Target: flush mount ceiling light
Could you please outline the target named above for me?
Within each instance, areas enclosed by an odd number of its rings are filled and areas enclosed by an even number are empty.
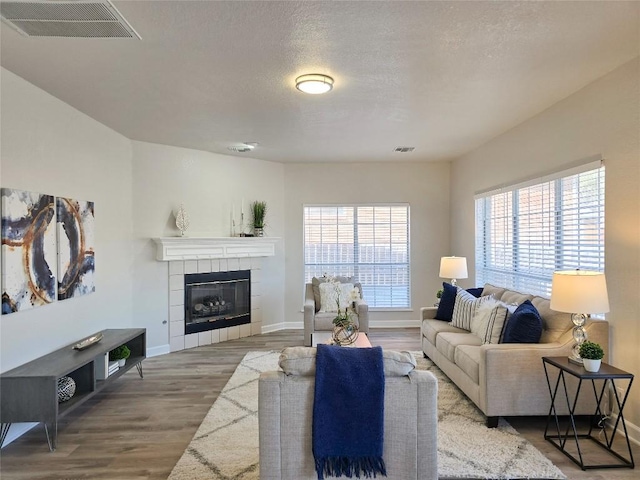
[[[322,94],[329,91],[333,88],[334,78],[321,74],[306,74],[308,75],[303,75],[296,78],[296,88],[304,93],[313,94]]]

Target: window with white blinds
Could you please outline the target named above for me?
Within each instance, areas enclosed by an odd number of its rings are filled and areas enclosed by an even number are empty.
[[[333,275],[352,276],[362,284],[363,294],[370,308],[409,308],[410,301],[409,206],[405,204],[399,205],[346,205],[340,206],[312,205],[304,207],[304,253],[305,281],[310,282],[313,276],[319,277],[325,274]]]
[[[604,271],[604,232],[605,168],[599,163],[581,168],[579,174],[572,171],[555,175],[538,183],[533,182],[476,196],[476,285],[487,283],[550,297],[553,271],[578,269],[598,271]]]

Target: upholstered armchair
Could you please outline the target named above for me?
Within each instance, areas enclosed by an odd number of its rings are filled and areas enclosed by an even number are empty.
[[[336,312],[320,312],[320,300],[317,288],[315,292],[313,283],[307,283],[305,289],[304,318],[304,346],[311,346],[312,342],[311,336],[314,331],[329,331],[333,330],[333,320],[336,316]],[[368,306],[366,302],[362,297],[362,288],[360,283],[354,283],[354,287],[358,288],[361,297],[356,302],[355,312],[353,319],[357,325],[360,332],[369,333],[369,323]],[[317,287],[319,282],[318,279],[314,279]]]

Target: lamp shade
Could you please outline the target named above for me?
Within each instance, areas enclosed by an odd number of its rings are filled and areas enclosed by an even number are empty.
[[[593,313],[605,313],[609,311],[609,305],[605,274],[601,272],[574,270],[572,271],[564,271],[554,272],[552,282],[552,288],[550,306],[552,310],[563,312],[592,314]]]
[[[334,82],[333,78],[327,75],[321,74],[306,74],[308,75],[303,75],[296,78],[296,88],[304,93],[313,94],[322,94],[332,90]]]
[[[469,278],[468,277],[466,257],[458,257],[452,256],[450,257],[441,257],[439,276],[442,278],[461,279]]]

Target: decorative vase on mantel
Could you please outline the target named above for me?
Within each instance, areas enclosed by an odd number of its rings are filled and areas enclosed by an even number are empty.
[[[254,236],[257,237],[263,237],[264,235],[264,228],[262,227],[255,227],[253,228],[254,232]]]
[[[176,215],[176,226],[180,232],[180,236],[184,236],[187,229],[188,229],[190,222],[189,217],[185,209],[183,204],[181,204],[179,209]]]

